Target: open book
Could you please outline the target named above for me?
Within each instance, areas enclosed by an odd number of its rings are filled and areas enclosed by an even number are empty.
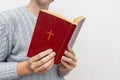
[[[64,51],[66,50],[67,46],[70,46],[72,48],[75,41],[81,28],[83,23],[85,19],[85,17],[81,16],[77,18],[76,18],[72,21],[71,21],[68,19],[60,15],[59,15],[47,10],[41,10],[39,13],[38,19],[36,24],[35,28],[31,41],[28,52],[27,56],[30,57],[31,57],[41,52],[42,51],[43,51],[50,48],[54,50],[56,53],[55,60],[55,64],[59,64],[62,56],[64,55]]]

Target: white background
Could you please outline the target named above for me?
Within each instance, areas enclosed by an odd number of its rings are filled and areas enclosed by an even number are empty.
[[[82,15],[86,17],[86,20],[82,28],[75,44],[73,48],[76,54],[78,61],[77,66],[67,77],[66,75],[66,80],[120,80],[120,17],[119,0],[75,0],[55,0],[55,2],[50,6],[50,10],[51,10],[64,16],[65,16],[71,20],[78,16],[80,16]],[[29,0],[0,0],[0,12],[4,11],[5,10],[14,8],[26,5],[28,4]]]

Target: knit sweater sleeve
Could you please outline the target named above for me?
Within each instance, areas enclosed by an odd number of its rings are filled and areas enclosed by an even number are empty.
[[[0,15],[0,80],[8,80],[17,79],[18,78],[16,66],[17,66],[17,62],[7,62],[5,61],[7,57],[10,53],[9,48],[9,43],[10,43],[8,35],[9,34],[6,28],[7,28],[7,24],[6,23]]]

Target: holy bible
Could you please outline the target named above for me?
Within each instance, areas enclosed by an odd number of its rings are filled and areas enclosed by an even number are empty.
[[[67,45],[68,46],[72,48],[75,41],[77,37],[81,27],[85,19],[86,18],[82,16],[75,19],[74,20],[73,22],[66,18],[60,15],[59,15],[47,10],[41,10],[39,13],[39,14],[36,24],[33,35],[32,36],[31,42],[29,47],[27,56],[30,57],[34,56],[42,51],[46,50],[47,49],[53,49],[56,53],[55,60],[55,64],[59,64],[62,56],[64,55],[64,51],[67,49]]]

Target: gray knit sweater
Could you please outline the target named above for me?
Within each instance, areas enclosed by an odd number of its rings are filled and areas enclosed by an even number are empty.
[[[34,29],[36,23],[37,17],[36,17],[28,11],[26,7],[20,7],[22,8],[18,8],[0,13],[0,80],[64,80],[63,76],[62,76],[58,70],[58,66],[56,65],[53,66],[53,68],[44,74],[35,74],[27,75],[20,77],[17,75],[17,71],[16,66],[17,68],[17,63],[28,59],[27,54],[27,53],[30,43]]]

